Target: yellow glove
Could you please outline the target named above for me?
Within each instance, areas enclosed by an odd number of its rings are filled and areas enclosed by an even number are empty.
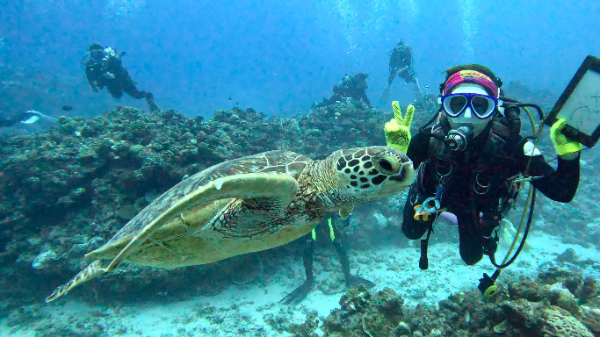
[[[565,119],[559,119],[552,125],[550,133],[552,141],[558,155],[561,156],[570,154],[578,152],[582,150],[582,145],[578,142],[569,139],[561,132],[565,127],[567,123]]]
[[[398,101],[394,101],[392,104],[395,118],[386,123],[384,129],[387,145],[398,149],[405,153],[407,151],[411,138],[410,128],[414,114],[414,105],[408,105],[405,118],[402,117],[402,112]]]

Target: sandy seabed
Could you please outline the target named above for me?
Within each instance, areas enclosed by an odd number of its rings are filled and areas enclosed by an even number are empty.
[[[200,296],[184,301],[138,306],[92,306],[69,298],[49,304],[41,309],[43,318],[23,326],[8,327],[6,320],[0,321],[0,336],[37,336],[36,331],[41,325],[50,323],[56,327],[81,324],[85,326],[94,325],[94,329],[110,336],[150,336],[154,337],[179,336],[290,336],[288,332],[275,330],[279,323],[303,323],[308,313],[316,313],[322,320],[334,309],[339,307],[339,298],[345,293],[344,280],[339,268],[321,268],[317,259],[315,263],[315,287],[301,303],[290,306],[277,303],[287,294],[304,282],[304,273],[301,261],[290,258],[276,275],[269,280],[266,287],[254,282],[232,285],[217,295],[208,297]],[[413,247],[401,248],[390,245],[363,252],[350,251],[352,271],[377,284],[373,291],[389,287],[404,299],[406,305],[428,304],[435,305],[452,293],[475,288],[483,273],[491,274],[494,270],[486,258],[475,266],[466,266],[459,257],[457,245],[448,243],[430,244],[429,253],[430,269],[422,272],[418,267],[419,252],[417,243]],[[547,262],[553,261],[568,248],[573,248],[581,259],[598,260],[599,254],[596,249],[561,243],[560,239],[536,231],[531,234],[528,241],[532,248],[522,253],[514,265],[508,269],[513,273],[535,276],[540,271],[538,267]],[[501,246],[497,253],[498,259],[506,253],[506,247]],[[339,288],[323,287],[323,284],[339,284]],[[339,266],[336,260],[332,265]]]

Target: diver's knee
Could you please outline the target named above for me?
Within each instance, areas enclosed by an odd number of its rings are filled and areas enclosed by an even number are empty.
[[[405,221],[402,226],[402,231],[403,233],[408,239],[412,240],[416,240],[421,238],[425,233],[427,229],[425,224],[423,223],[412,223],[410,224]]]
[[[483,251],[482,247],[477,247],[461,245],[460,250],[460,255],[463,261],[468,265],[474,265],[476,264],[482,259],[483,255]]]
[[[478,256],[480,257],[466,256],[462,256],[463,261],[469,266],[477,264],[482,258],[482,255]]]

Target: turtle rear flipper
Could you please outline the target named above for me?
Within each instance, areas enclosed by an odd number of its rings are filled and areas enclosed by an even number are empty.
[[[72,280],[65,284],[60,286],[49,296],[45,299],[46,303],[56,300],[56,299],[65,295],[72,289],[76,287],[80,284],[84,283],[104,273],[104,268],[101,267],[101,260],[96,260],[87,267],[76,275]]]
[[[175,217],[185,218],[181,214],[215,201],[228,198],[248,200],[251,205],[253,199],[260,199],[269,203],[270,207],[278,208],[281,212],[289,205],[294,198],[298,189],[297,181],[289,175],[280,173],[250,173],[248,174],[240,174],[219,178],[191,192],[183,197],[164,212],[159,215],[130,240],[128,244],[117,255],[106,268],[102,268],[99,261],[96,261],[78,274],[71,281],[60,287],[45,300],[49,302],[67,294],[71,289],[92,279],[104,273],[113,271],[122,260],[135,251],[159,229]]]

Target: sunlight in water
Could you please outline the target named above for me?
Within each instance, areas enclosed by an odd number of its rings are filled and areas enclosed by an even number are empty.
[[[342,24],[345,38],[349,46],[348,53],[352,53],[362,49],[361,41],[372,39],[374,35],[382,33],[385,25],[388,24],[390,19],[394,17],[399,17],[402,22],[401,30],[411,29],[405,26],[414,26],[418,20],[420,13],[419,5],[417,0],[377,0],[360,2],[353,0],[332,0],[330,1],[318,1],[317,6],[322,13],[333,13]],[[322,20],[331,20],[331,16],[324,16]]]
[[[388,16],[389,6],[392,0],[376,0],[362,3],[354,0],[335,0],[331,1],[321,1],[317,2],[317,7],[321,13],[333,13],[342,24],[345,38],[349,46],[348,52],[349,54],[362,48],[360,41],[366,40],[374,34],[381,32]],[[331,20],[331,16],[325,15],[321,20]]]
[[[338,0],[335,8],[341,17],[341,19],[344,24],[346,30],[345,35],[346,40],[350,46],[350,52],[357,47],[358,47],[358,43],[356,41],[356,35],[360,32],[360,28],[357,27],[357,14],[352,6],[351,1],[347,0]]]
[[[132,17],[135,12],[141,7],[145,6],[145,0],[109,0],[105,7],[104,13],[105,17],[117,20],[121,19],[125,17]]]
[[[407,0],[410,16],[413,21],[416,21],[419,15],[420,11],[417,1],[413,0]]]
[[[464,33],[463,50],[463,58],[465,62],[473,62],[476,55],[473,44],[474,44],[474,39],[477,34],[478,28],[478,22],[477,17],[475,12],[476,8],[476,0],[462,0],[463,28]]]

